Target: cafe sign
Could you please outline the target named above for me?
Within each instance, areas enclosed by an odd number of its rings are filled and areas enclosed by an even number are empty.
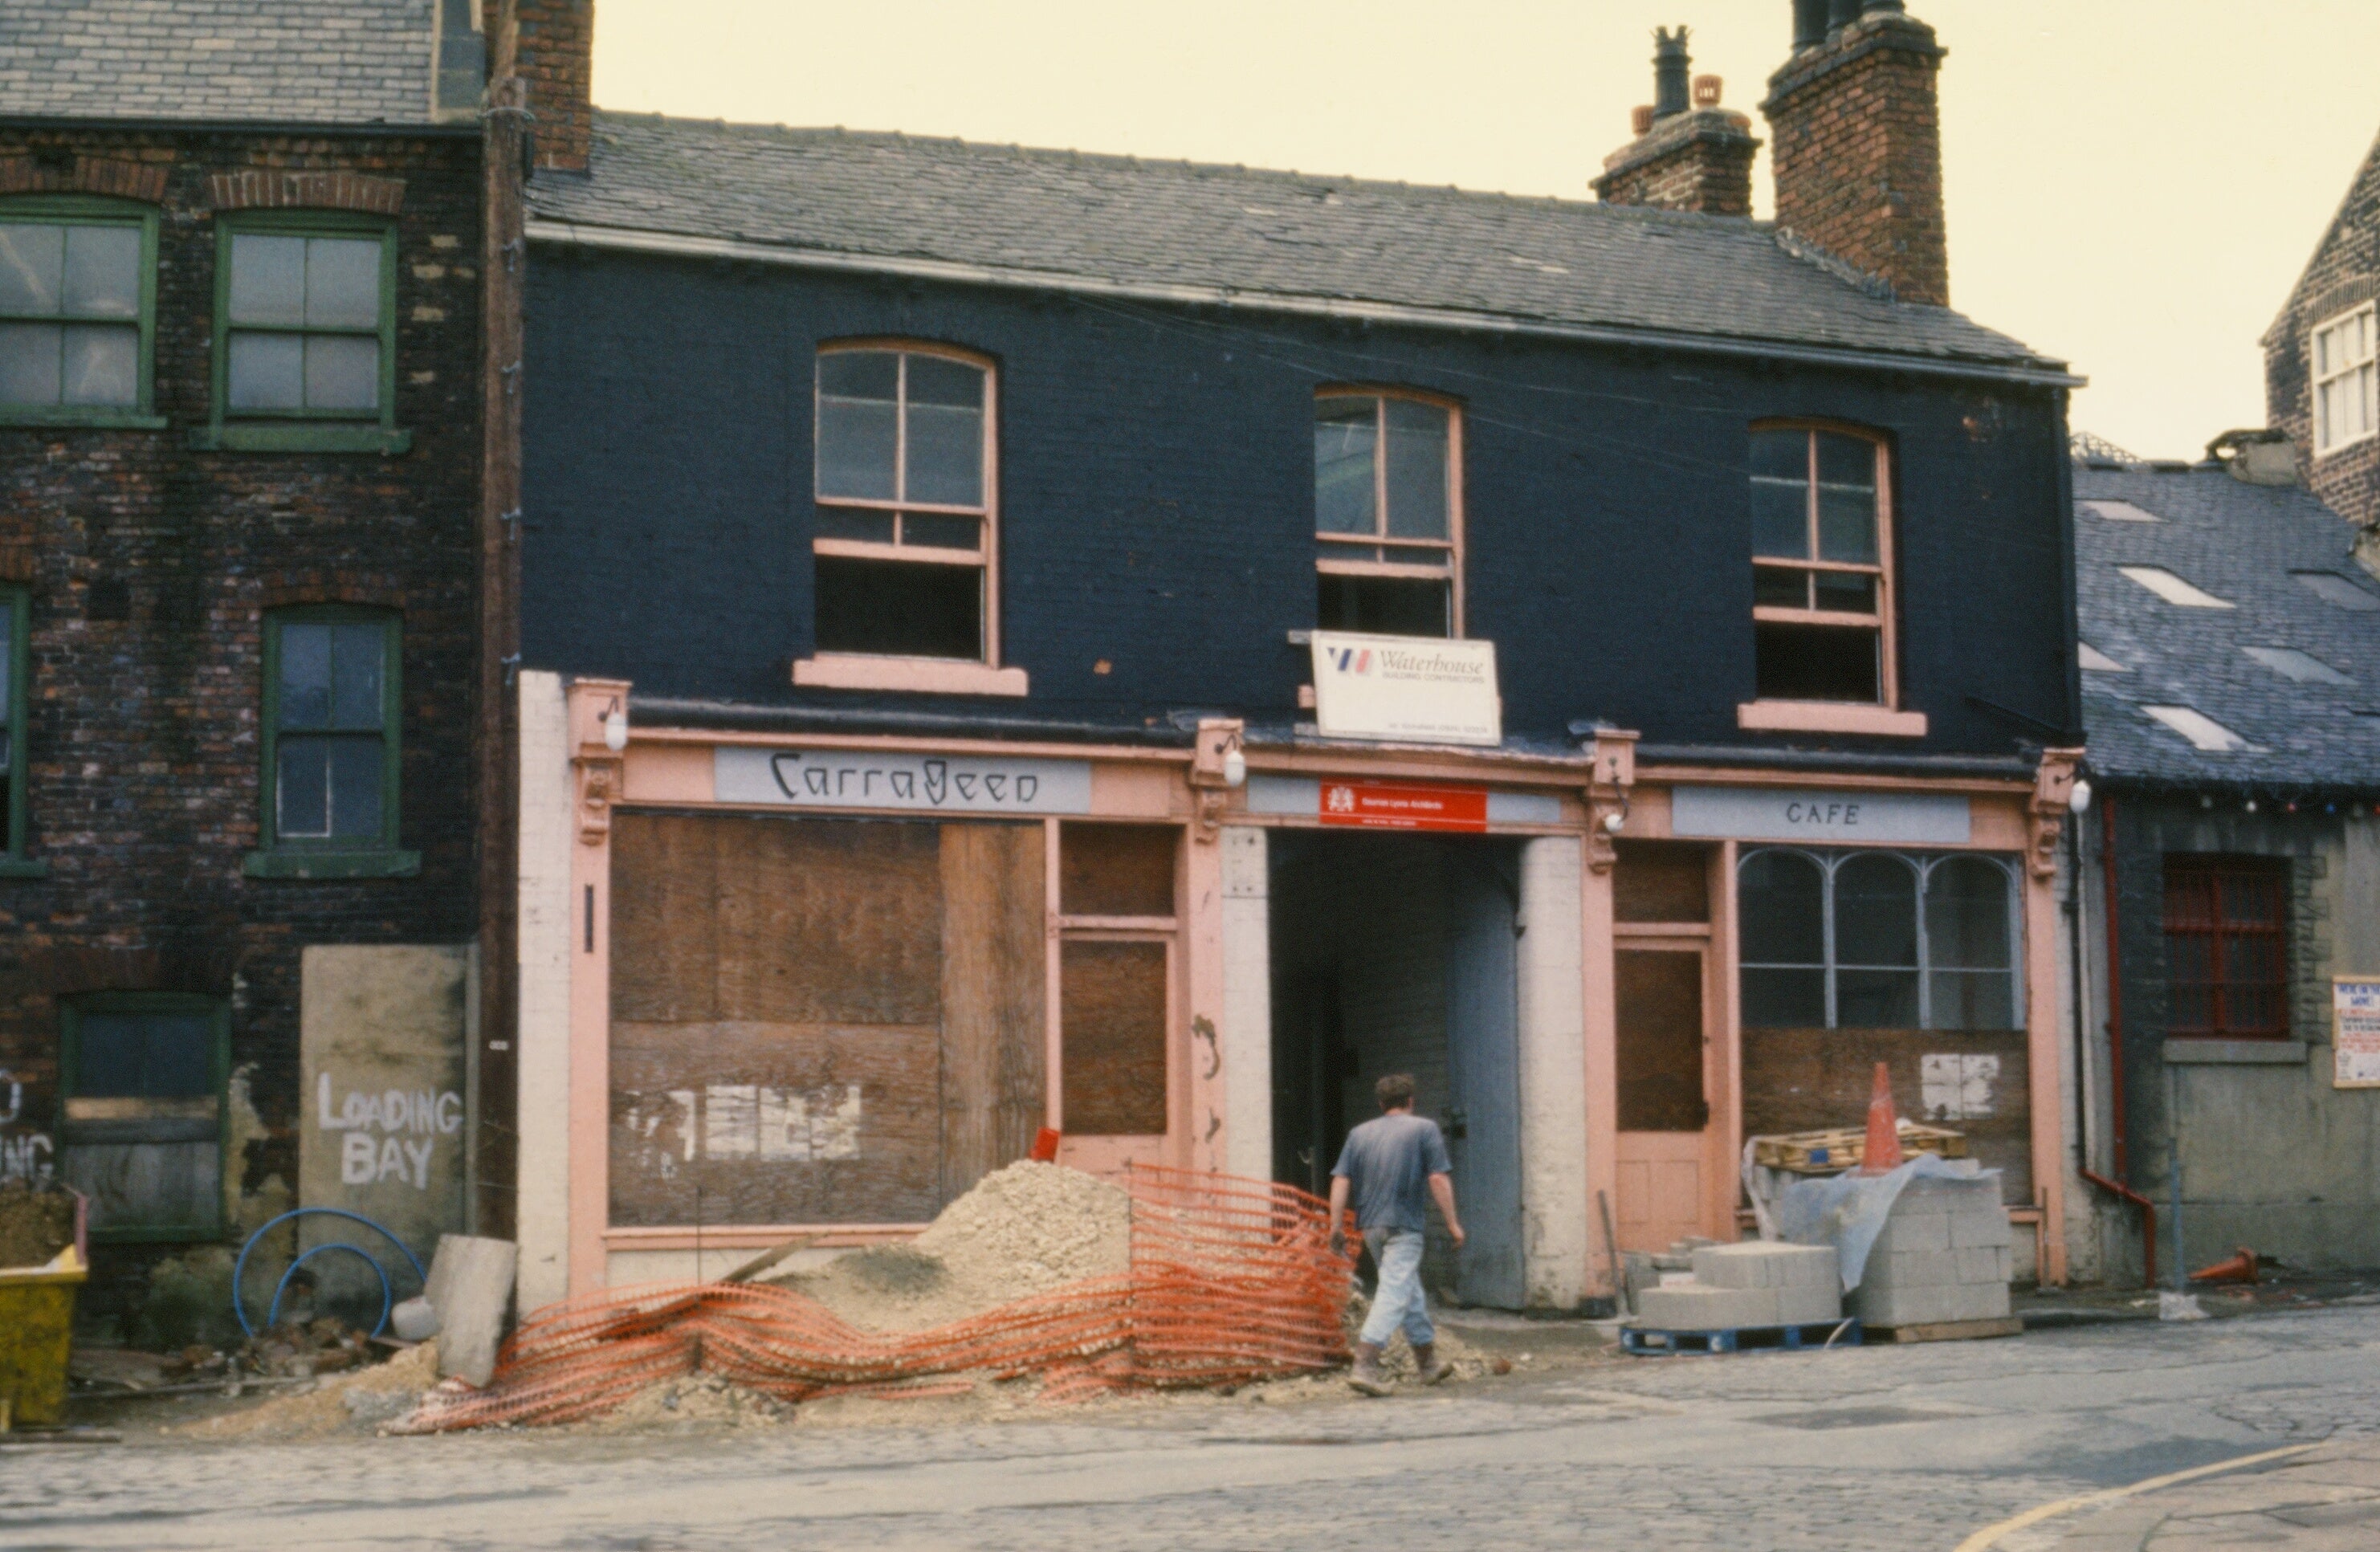
[[[1494,746],[1501,743],[1500,709],[1494,643],[1317,631],[1310,634],[1318,733],[1328,737]]]
[[[1671,833],[1681,837],[1802,842],[1852,844],[1968,844],[1972,836],[1971,810],[1966,797],[1948,794],[1788,789],[1680,786],[1671,793]]]

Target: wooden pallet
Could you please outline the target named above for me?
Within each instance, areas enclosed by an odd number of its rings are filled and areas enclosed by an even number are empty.
[[[1951,1322],[1914,1324],[1895,1327],[1871,1327],[1866,1329],[1878,1341],[1900,1343],[1985,1339],[2021,1335],[2023,1329],[2023,1322],[2019,1316]]]
[[[1860,1345],[1863,1340],[1862,1324],[1855,1316],[1842,1319],[1770,1327],[1752,1327],[1703,1330],[1677,1330],[1627,1327],[1621,1328],[1622,1352],[1636,1356],[1669,1356],[1766,1352],[1817,1351],[1829,1345],[1841,1347]]]
[[[1755,1162],[1764,1167],[1810,1174],[1831,1174],[1860,1166],[1864,1160],[1865,1129],[1837,1129],[1755,1138]],[[1963,1133],[1903,1122],[1900,1124],[1900,1142],[1904,1154],[1931,1153],[1949,1158],[1968,1158],[1968,1142]]]

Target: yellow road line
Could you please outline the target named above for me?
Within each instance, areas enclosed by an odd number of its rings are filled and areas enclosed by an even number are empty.
[[[2039,1506],[1973,1534],[1958,1546],[1953,1552],[1989,1552],[2009,1534],[2059,1515],[2116,1501],[2137,1495],[2196,1479],[2307,1452],[2328,1441],[2317,1441],[2249,1455],[2147,1479],[2126,1485],[2055,1501]]]

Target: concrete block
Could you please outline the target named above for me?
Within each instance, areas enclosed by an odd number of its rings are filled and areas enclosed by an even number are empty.
[[[1975,1247],[1957,1249],[1950,1253],[1956,1260],[1959,1271],[1958,1281],[1963,1284],[1976,1284],[2010,1281],[2010,1251],[2006,1247]]]
[[[1984,1204],[1999,1205],[1999,1182],[1995,1178],[1952,1179],[1939,1177],[1909,1181],[1896,1199],[1896,1211],[1904,1203],[1915,1210],[1974,1210]]]
[[[1800,1245],[1776,1242],[1749,1242],[1698,1249],[1694,1255],[1694,1276],[1700,1284],[1724,1288],[1796,1288],[1839,1285],[1838,1255],[1833,1246]]]
[[[1947,1250],[1899,1251],[1886,1257],[1870,1256],[1862,1285],[1872,1280],[1888,1289],[1954,1285],[1962,1280],[1956,1252]]]
[[[1876,1242],[1870,1256],[1887,1255],[1902,1251],[1931,1251],[1949,1249],[1949,1216],[1937,1212],[1903,1212],[1897,1204],[1894,1213],[1888,1217]]]
[[[1842,1300],[1839,1289],[1833,1286],[1818,1287],[1803,1286],[1775,1289],[1778,1301],[1778,1324],[1791,1325],[1840,1319],[1842,1313]]]
[[[1638,1324],[1654,1328],[1699,1330],[1779,1325],[1778,1291],[1771,1289],[1724,1289],[1695,1286],[1645,1289],[1638,1297]]]
[[[460,1376],[476,1387],[488,1384],[505,1326],[515,1279],[517,1248],[512,1242],[450,1234],[441,1236],[423,1294],[436,1313],[439,1328],[438,1356],[441,1377]]]
[[[2014,1230],[2004,1212],[1996,1206],[1986,1213],[1963,1211],[1949,1218],[1950,1246],[1955,1249],[1980,1248],[2009,1246],[2014,1244]]]
[[[1851,1311],[1869,1324],[1882,1326],[1928,1325],[2007,1317],[2010,1309],[2008,1287],[2004,1284],[1937,1285],[1871,1290],[1864,1282],[1847,1302]]]

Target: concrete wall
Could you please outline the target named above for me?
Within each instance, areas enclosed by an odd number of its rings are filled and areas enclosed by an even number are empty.
[[[519,1099],[517,1160],[519,1255],[516,1303],[523,1314],[566,1296],[568,1286],[569,1135],[571,900],[574,802],[563,683],[551,673],[526,672],[519,676],[520,717],[517,1073]]]
[[[2160,1276],[2170,1277],[2173,1249],[2168,1142],[2179,1127],[2186,1265],[2193,1267],[2222,1259],[2241,1244],[2305,1269],[2380,1267],[2380,1091],[2334,1088],[2329,985],[2333,975],[2380,975],[2380,818],[2311,803],[2293,815],[2269,799],[2252,815],[2233,796],[2204,807],[2195,796],[2158,798],[2116,794],[2126,1182],[2155,1198],[2160,1219]],[[2291,1039],[2284,1042],[2168,1041],[2162,905],[2164,858],[2192,853],[2276,856],[2289,859]],[[2094,1167],[2112,1174],[2115,1166],[2105,1019],[2106,891],[2095,863],[2104,804],[2087,830],[2091,864],[2082,895],[2097,968],[2088,1041]],[[2070,1233],[2091,1239],[2108,1281],[2139,1278],[2139,1217],[2102,1202],[2095,1225],[2070,1227]]]

